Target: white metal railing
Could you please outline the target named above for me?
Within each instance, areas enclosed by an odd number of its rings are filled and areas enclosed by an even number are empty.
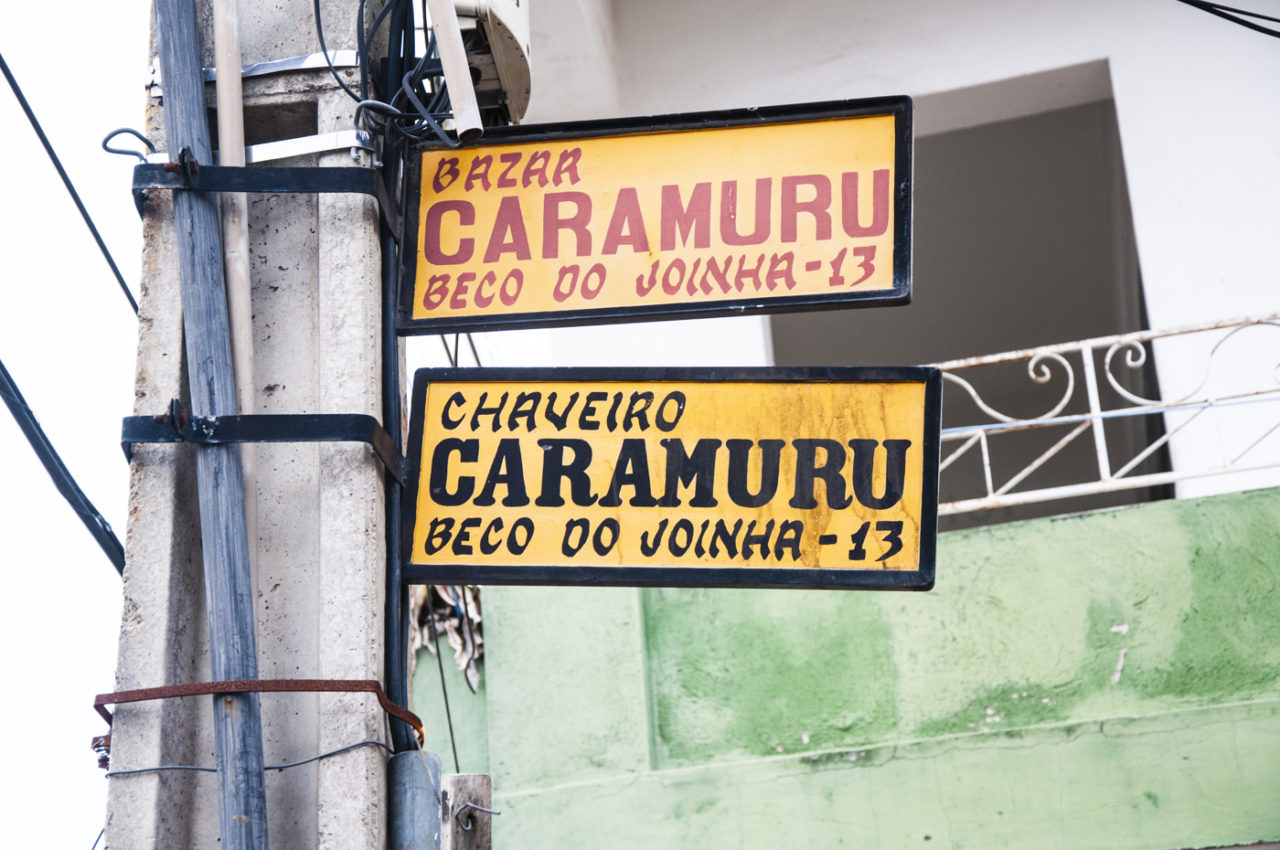
[[[975,415],[988,421],[943,428],[940,472],[946,501],[938,509],[944,515],[1161,485],[1208,476],[1280,468],[1280,313],[1165,330],[1137,332],[939,363],[945,383],[959,390],[973,402]],[[983,367],[1026,362],[1026,378],[1049,392],[1043,412],[1033,418],[1017,418],[992,407],[975,387]],[[1033,486],[1036,473],[1087,434],[1091,435],[1096,464],[1074,462],[1063,479],[1062,458],[1049,486]],[[1135,443],[1132,435],[1144,429],[1129,429],[1123,446],[1105,426],[1110,419],[1163,416],[1163,434]],[[1147,397],[1132,389],[1132,377],[1141,373],[1153,354],[1159,356],[1161,398]],[[1000,438],[1022,431],[1035,434],[1020,436],[1022,459],[999,455]],[[948,474],[958,461],[976,450],[981,459],[981,475]],[[1172,454],[1171,468],[1139,473],[1138,468],[1164,448]],[[1037,439],[1034,458],[1027,461],[1027,442]],[[1077,392],[1077,375],[1083,385],[1083,394]],[[993,455],[1001,471],[993,474]],[[1117,452],[1130,455],[1113,461]]]

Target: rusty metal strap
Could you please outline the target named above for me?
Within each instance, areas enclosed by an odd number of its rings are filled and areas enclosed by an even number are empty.
[[[420,743],[426,738],[421,720],[413,713],[390,700],[377,680],[283,679],[257,679],[253,680],[232,680],[198,683],[191,683],[129,690],[96,695],[93,708],[111,725],[114,715],[104,706],[179,697],[270,692],[365,692],[375,694],[383,710],[413,727]]]

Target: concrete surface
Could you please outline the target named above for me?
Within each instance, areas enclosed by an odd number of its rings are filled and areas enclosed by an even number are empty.
[[[382,471],[371,451],[361,444],[267,444],[258,448],[257,632],[260,676],[268,678],[379,679],[383,673],[384,511]],[[364,196],[250,195],[250,238],[254,316],[256,409],[257,413],[363,413],[380,416],[380,257],[376,203]],[[159,445],[140,447],[133,463],[128,552],[117,686],[124,689],[209,679],[191,448]],[[310,765],[266,774],[272,848],[382,848],[385,840],[385,754],[366,746]],[[107,846],[122,848],[214,846],[217,834],[214,775],[185,772],[118,777],[111,780]],[[136,413],[157,414],[184,388],[178,284],[167,197],[153,191],[148,212]],[[383,740],[386,720],[372,695],[278,694],[261,699],[266,763],[287,763],[366,739]],[[193,698],[123,707],[113,728],[112,768],[215,763],[207,699]],[[353,104],[324,70],[246,79],[247,137],[286,138],[351,127]],[[310,3],[279,3],[243,16],[245,62],[296,55],[315,51]],[[330,48],[351,47],[354,7],[325,2]],[[348,150],[272,164],[290,165],[355,165]],[[150,135],[161,139],[162,107],[152,103]]]

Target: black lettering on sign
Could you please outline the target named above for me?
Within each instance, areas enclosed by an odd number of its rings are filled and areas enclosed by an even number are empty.
[[[507,492],[501,503],[508,508],[528,505],[529,501],[524,482],[523,462],[519,441],[513,438],[505,438],[500,440],[483,487],[480,493],[474,500],[474,504],[480,506],[489,506],[495,503],[495,491],[498,485],[504,486]]]
[[[682,441],[678,439],[664,439],[659,442],[666,450],[666,475],[664,495],[659,504],[663,507],[675,507],[681,504],[678,492],[679,487],[694,484],[694,494],[689,507],[712,507],[718,505],[714,495],[715,460],[721,441],[717,439],[705,438],[697,441],[692,454],[687,454]]]
[[[451,506],[464,504],[473,494],[475,482],[472,476],[459,476],[456,490],[450,492],[447,487],[450,456],[456,453],[462,463],[473,463],[478,459],[479,441],[475,439],[446,438],[438,443],[433,452],[429,484],[431,497],[437,504]]]
[[[846,456],[844,448],[838,441],[826,439],[796,439],[792,444],[796,451],[795,491],[789,505],[794,508],[809,510],[816,508],[818,503],[815,496],[816,482],[819,478],[824,482],[827,505],[830,509],[840,510],[849,506],[853,500],[845,495],[845,481],[842,473]],[[816,461],[818,448],[824,452],[824,462],[820,465]]]
[[[756,508],[767,504],[777,491],[781,450],[785,442],[779,439],[763,439],[758,442],[761,458],[759,483],[753,493],[748,480],[748,473],[751,449],[757,443],[744,439],[732,439],[725,441],[729,451],[728,476],[728,490],[731,501],[738,506]]]
[[[544,454],[540,493],[534,504],[543,507],[559,507],[565,505],[561,493],[561,479],[569,479],[571,498],[575,505],[584,507],[596,503],[597,496],[591,493],[591,484],[587,469],[592,459],[592,449],[587,441],[579,439],[542,439],[537,442]],[[566,462],[565,449],[572,450],[572,460]]]
[[[877,441],[869,439],[855,439],[848,442],[854,453],[852,478],[853,492],[860,504],[874,510],[886,510],[897,504],[903,495],[905,479],[906,453],[911,444],[911,440],[889,439],[884,441],[886,460],[885,487],[883,494],[877,498],[872,491]]]
[[[633,495],[628,504],[634,507],[651,507],[659,504],[652,494],[646,445],[643,439],[629,438],[623,440],[607,493],[598,501],[602,507],[619,507],[622,503],[620,492],[623,486],[632,487]]]

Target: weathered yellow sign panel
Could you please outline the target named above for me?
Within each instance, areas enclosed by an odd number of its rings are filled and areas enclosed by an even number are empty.
[[[408,563],[437,580],[639,584],[773,584],[922,587],[932,583],[937,471],[939,379],[933,369],[791,371],[735,370],[712,379],[677,370],[421,371],[415,384],[410,457],[416,487]]]
[[[402,331],[615,320],[814,307],[843,302],[901,303],[909,297],[910,101],[903,97],[867,102],[656,120],[637,129],[607,124],[550,132],[522,129],[510,134],[494,133],[476,148],[423,148],[411,176],[408,225],[414,263],[403,272],[413,291],[402,298]]]

